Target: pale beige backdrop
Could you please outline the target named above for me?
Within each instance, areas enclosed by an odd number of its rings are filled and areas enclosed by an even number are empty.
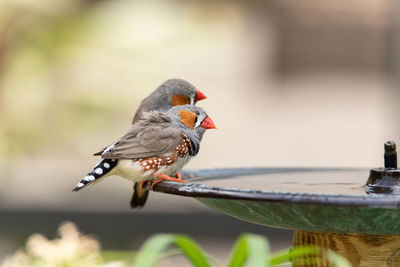
[[[206,132],[199,155],[185,168],[260,167],[294,166],[315,167],[377,167],[382,165],[383,142],[390,139],[400,142],[399,109],[399,87],[397,79],[397,30],[396,11],[393,1],[332,1],[325,3],[309,0],[295,1],[217,1],[61,1],[7,1],[0,2],[0,185],[0,210],[18,210],[130,212],[129,206],[132,184],[116,176],[78,193],[69,192],[97,161],[91,154],[124,134],[140,101],[165,80],[173,77],[184,78],[198,87],[209,99],[198,104],[206,109],[219,129]],[[152,193],[151,198],[141,213],[211,211],[194,200]]]

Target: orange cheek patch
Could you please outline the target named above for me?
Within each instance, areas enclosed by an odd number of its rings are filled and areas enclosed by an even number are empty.
[[[196,116],[193,112],[182,110],[181,109],[179,113],[181,121],[181,122],[185,124],[185,125],[191,129],[194,129],[195,122]]]
[[[171,98],[171,102],[172,106],[183,105],[190,104],[190,100],[187,96],[183,95],[172,95]]]

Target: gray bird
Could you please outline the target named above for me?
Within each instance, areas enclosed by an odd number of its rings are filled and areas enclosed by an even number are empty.
[[[165,112],[173,106],[190,104],[193,105],[197,103],[197,101],[203,100],[207,98],[203,93],[190,83],[182,79],[169,79],[163,83],[154,91],[150,95],[144,99],[142,101],[134,116],[132,123],[133,124],[139,119],[144,112],[155,111]],[[143,207],[148,197],[148,191],[144,189],[140,183],[135,183],[133,187],[133,193],[130,204],[132,208]],[[97,156],[102,155],[109,145],[93,155]],[[175,174],[180,177],[179,173]]]
[[[216,128],[212,120],[202,108],[191,105],[174,106],[165,113],[156,111],[146,112],[133,124],[125,135],[121,137],[118,141],[107,147],[101,155],[102,159],[87,176],[77,184],[73,191],[78,191],[95,182],[102,178],[112,175],[118,175],[138,183],[149,180],[152,181],[152,186],[161,181],[166,180],[185,183],[178,178],[172,177],[184,167],[199,151],[200,145],[204,132],[208,129],[214,129]]]
[[[182,79],[169,79],[160,85],[156,90],[152,92],[149,96],[142,100],[141,104],[135,114],[133,120],[132,124],[136,122],[140,117],[143,112],[154,111],[158,111],[165,112],[173,106],[190,104],[193,105],[197,103],[195,102],[208,98],[194,86],[190,83]]]

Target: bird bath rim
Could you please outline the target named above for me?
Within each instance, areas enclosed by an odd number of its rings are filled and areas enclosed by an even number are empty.
[[[177,195],[199,198],[213,198],[239,200],[249,200],[267,202],[296,203],[303,204],[318,204],[348,206],[366,206],[376,208],[396,208],[400,207],[400,195],[391,195],[370,194],[364,195],[350,195],[342,194],[291,192],[268,190],[264,190],[243,189],[228,187],[219,187],[201,184],[202,181],[218,178],[231,178],[239,176],[248,176],[264,174],[281,173],[326,172],[349,171],[365,171],[366,178],[370,170],[365,168],[304,168],[288,167],[286,168],[233,168],[211,169],[186,170],[182,172],[182,176],[187,177],[187,183],[181,183],[165,181],[154,186],[153,191]],[[360,183],[360,187],[365,185]]]
[[[186,171],[182,173],[184,177],[191,177],[186,184],[171,182],[161,182],[154,187],[154,191],[159,191],[171,194],[193,197],[204,204],[221,212],[247,222],[272,227],[294,230],[294,246],[315,246],[329,248],[345,256],[353,266],[364,266],[364,262],[371,266],[398,266],[400,262],[399,252],[400,248],[400,195],[382,194],[370,194],[364,187],[366,181],[361,178],[366,178],[371,170],[362,168],[248,168],[246,169],[214,169]],[[246,186],[251,186],[253,182],[263,180],[259,187],[264,188],[273,188],[282,188],[274,179],[285,179],[286,175],[291,178],[285,180],[288,184],[302,178],[311,179],[319,178],[328,180],[330,177],[345,178],[336,180],[344,182],[348,178],[353,178],[352,183],[341,183],[345,185],[357,186],[358,195],[344,194],[350,192],[345,190],[340,194],[327,194],[305,193],[306,185],[314,185],[303,182],[289,188],[304,192],[289,192],[266,190],[249,190],[241,187]],[[245,183],[236,182],[241,188],[229,188],[229,184],[235,184],[233,176],[243,176]],[[285,175],[272,175],[268,177],[260,176],[266,180],[250,177],[253,175],[280,172]],[[316,189],[326,189],[329,184],[318,183]],[[210,185],[199,184],[208,179],[213,180]],[[226,184],[220,177],[230,178]],[[327,175],[321,175],[321,171],[328,171]],[[328,266],[323,263],[312,266]],[[338,171],[339,175],[328,175]]]

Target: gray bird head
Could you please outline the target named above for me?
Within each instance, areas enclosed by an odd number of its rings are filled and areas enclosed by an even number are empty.
[[[198,101],[206,99],[206,96],[198,90],[195,86],[188,82],[182,79],[169,79],[163,83],[154,91],[146,98],[143,100],[134,117],[133,122],[137,121],[143,112],[156,111],[165,112],[174,106],[190,104],[190,105],[194,105]]]
[[[160,85],[156,90],[159,94],[164,96],[169,102],[171,106],[183,105],[187,104],[194,105],[198,100],[206,99],[205,95],[200,92],[195,86],[188,82],[182,79],[169,79]]]
[[[195,106],[191,105],[184,105],[180,106],[176,106],[167,111],[167,115],[171,117],[174,125],[182,130],[185,135],[190,139],[192,147],[191,155],[193,156],[197,154],[199,150],[200,143],[202,139],[203,135],[207,129],[216,129],[215,125],[204,109],[200,107]]]

